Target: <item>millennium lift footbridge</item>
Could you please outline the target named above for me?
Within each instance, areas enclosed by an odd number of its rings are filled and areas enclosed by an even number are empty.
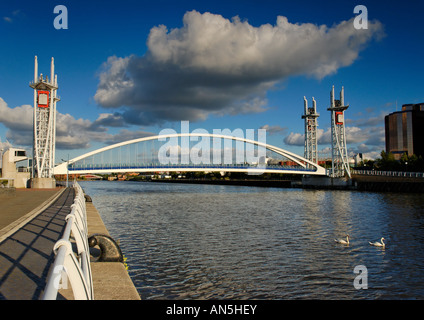
[[[328,170],[318,164],[317,149],[317,120],[316,103],[313,98],[313,105],[310,109],[305,97],[304,101],[305,141],[304,157],[266,143],[266,132],[247,133],[225,129],[216,133],[209,133],[199,128],[190,133],[183,130],[183,121],[181,133],[173,132],[126,141],[98,149],[61,163],[55,166],[56,104],[60,100],[57,95],[58,83],[54,70],[53,57],[51,64],[50,80],[42,75],[38,76],[38,62],[35,56],[34,80],[29,86],[34,89],[34,141],[32,179],[42,188],[54,184],[54,175],[144,172],[187,172],[191,171],[218,172],[244,172],[248,174],[278,173],[338,177],[351,176],[348,164],[344,124],[344,111],[349,107],[344,105],[344,88],[340,94],[340,100],[334,99],[334,85],[330,94],[331,110],[332,152],[332,168]]]
[[[327,170],[315,163],[288,151],[262,142],[235,136],[205,133],[171,133],[131,140],[109,146],[87,153],[56,166],[54,170],[54,174],[98,174],[114,172],[118,173],[131,172],[178,172],[197,171],[218,172],[245,172],[249,174],[279,173],[325,175]]]
[[[54,175],[77,174],[92,174],[142,172],[194,172],[198,171],[211,172],[244,172],[248,174],[255,175],[266,173],[278,173],[323,176],[329,176],[333,178],[350,177],[347,155],[344,122],[344,111],[349,107],[344,105],[344,88],[340,94],[340,100],[335,100],[333,86],[330,96],[331,107],[327,109],[331,111],[332,153],[332,167],[329,171],[318,164],[317,137],[317,119],[319,115],[316,111],[316,102],[314,98],[312,108],[308,108],[308,101],[304,97],[304,109],[305,133],[304,158],[287,150],[266,143],[266,132],[258,132],[254,140],[255,133],[244,133],[241,129],[237,129],[232,132],[228,129],[217,130],[221,133],[209,133],[201,129],[197,129],[190,133],[187,124],[183,121],[181,127],[181,133],[173,132],[126,141],[92,151],[62,163],[54,168]]]

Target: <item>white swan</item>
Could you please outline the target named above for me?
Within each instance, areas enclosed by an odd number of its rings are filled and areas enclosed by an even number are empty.
[[[347,235],[346,238],[346,240],[342,239],[335,239],[335,242],[342,244],[349,245],[349,235]]]
[[[379,242],[369,242],[369,244],[374,246],[381,247],[385,247],[385,243],[384,242],[385,238],[383,236],[380,241],[381,241],[381,243]]]

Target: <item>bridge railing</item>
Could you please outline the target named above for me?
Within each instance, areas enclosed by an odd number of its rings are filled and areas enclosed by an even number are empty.
[[[73,165],[68,168],[70,172],[74,171],[83,170],[110,170],[133,169],[147,169],[156,168],[162,170],[169,168],[191,168],[195,169],[204,168],[205,170],[210,169],[221,169],[225,171],[225,169],[254,169],[259,167],[256,165],[236,164],[208,165],[202,164],[198,165],[194,164],[162,164],[150,163],[141,165],[131,164],[126,165],[106,164],[102,165],[98,164],[93,165],[91,164],[84,164]],[[305,168],[300,166],[278,165],[266,165],[263,167],[267,169],[286,170],[311,171],[316,171],[312,168]]]
[[[76,190],[76,195],[74,202],[71,206],[71,213],[65,217],[67,223],[62,238],[56,242],[53,249],[56,256],[42,299],[45,300],[56,300],[59,288],[67,288],[67,284],[68,278],[71,285],[75,300],[94,300],[91,269],[90,264],[90,256],[88,238],[87,220],[85,199],[83,191],[79,184],[75,180],[74,187]],[[72,244],[70,240],[71,232],[76,244],[76,252],[74,252]]]
[[[366,170],[352,170],[352,174],[363,175],[381,176],[398,177],[422,178],[424,178],[424,173],[422,172],[412,172],[392,171],[386,171]]]

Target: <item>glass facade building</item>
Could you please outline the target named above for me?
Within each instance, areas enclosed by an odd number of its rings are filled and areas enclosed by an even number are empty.
[[[406,153],[410,156],[413,154],[424,157],[424,103],[420,103],[418,104],[406,104],[402,106],[402,110],[385,116],[385,130],[386,152],[390,152],[395,155],[395,159],[399,160],[402,154]]]

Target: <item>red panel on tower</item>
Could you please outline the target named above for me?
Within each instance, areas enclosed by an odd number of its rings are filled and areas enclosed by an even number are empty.
[[[337,125],[342,125],[344,122],[344,116],[343,112],[335,112],[335,117],[336,117],[335,121]]]
[[[37,91],[38,98],[37,100],[37,104],[39,108],[47,108],[49,105],[49,91]]]

